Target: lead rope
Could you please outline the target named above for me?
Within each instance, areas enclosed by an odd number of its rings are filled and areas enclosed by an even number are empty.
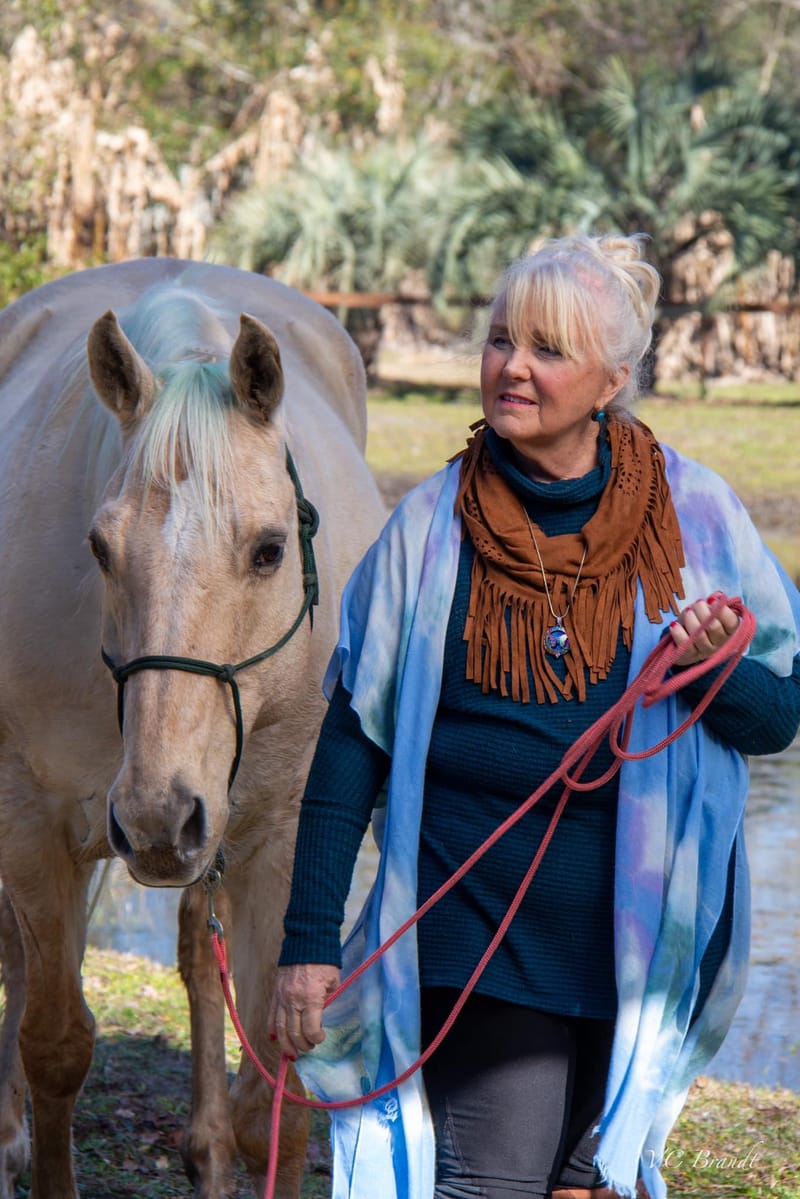
[[[618,772],[624,760],[638,760],[653,756],[677,739],[698,720],[742,658],[756,631],[755,618],[739,598],[730,599],[720,594],[711,606],[710,615],[682,647],[676,646],[670,637],[663,637],[647,657],[639,673],[618,702],[583,733],[565,755],[560,766],[485,840],[446,882],[347,978],[325,1001],[326,1008],[453,888],[487,851],[526,814],[558,780],[566,784],[539,847],[503,919],[437,1036],[416,1060],[395,1079],[370,1092],[347,1100],[321,1101],[296,1094],[285,1087],[290,1059],[282,1053],[276,1078],[269,1073],[249,1043],[233,999],[223,930],[213,911],[213,888],[209,889],[209,928],[227,1008],[243,1049],[258,1073],[274,1088],[268,1162],[264,1199],[274,1199],[283,1098],[305,1107],[338,1111],[371,1102],[402,1084],[426,1062],[443,1041],[507,931],[520,906],[554,833],[572,791],[589,791],[603,785]],[[637,752],[628,751],[635,707],[640,699],[646,708],[673,694],[717,666],[723,666],[706,693],[682,724],[651,748]],[[690,644],[694,644],[725,604],[739,616],[739,626],[727,642],[710,656],[668,678],[664,677]],[[615,760],[602,777],[582,783],[582,775],[607,735]]]

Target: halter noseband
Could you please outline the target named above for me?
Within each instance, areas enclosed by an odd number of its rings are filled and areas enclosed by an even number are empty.
[[[117,712],[119,728],[122,734],[124,722],[124,689],[127,679],[133,674],[146,669],[176,670],[213,677],[230,686],[236,722],[236,747],[228,782],[228,790],[232,787],[241,761],[244,739],[242,709],[238,683],[235,676],[241,671],[267,659],[280,650],[293,637],[308,613],[313,628],[313,608],[319,601],[319,582],[312,541],[319,527],[319,516],[315,507],[304,495],[293,459],[287,447],[286,466],[295,490],[302,564],[304,597],[299,613],[288,631],[268,649],[237,664],[218,664],[199,659],[165,655],[150,655],[136,658],[118,667],[101,647],[102,660],[110,670],[117,685]]]

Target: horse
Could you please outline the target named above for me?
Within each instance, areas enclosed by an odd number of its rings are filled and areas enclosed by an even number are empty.
[[[277,1063],[266,1022],[288,895],[299,804],[325,704],[321,684],[337,632],[339,595],[350,570],[379,530],[385,511],[364,457],[366,414],[364,369],[354,345],[332,314],[278,281],[228,267],[170,259],[143,259],[79,271],[30,292],[0,314],[0,647],[0,948],[7,1001],[0,1044],[0,1199],[14,1195],[15,1180],[29,1168],[34,1199],[77,1199],[71,1128],[76,1097],[90,1066],[95,1030],[81,987],[90,882],[97,863],[116,854],[141,885],[181,887],[177,957],[189,1002],[192,1043],[192,1100],[182,1153],[197,1199],[231,1196],[237,1150],[257,1187],[267,1174],[270,1092],[246,1059],[228,1088],[223,1040],[223,999],[208,933],[209,886],[231,960],[240,1014],[249,1040],[268,1067]],[[305,1112],[293,1105],[282,1121],[276,1193],[283,1199],[300,1194],[308,1127]]]

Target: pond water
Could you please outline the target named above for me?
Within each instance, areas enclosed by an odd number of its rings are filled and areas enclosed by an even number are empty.
[[[750,800],[746,827],[753,887],[753,937],[750,974],[747,989],[732,1029],[708,1073],[723,1079],[772,1086],[785,1086],[800,1092],[800,797],[800,738],[782,754],[752,760]],[[178,890],[142,888],[131,881],[119,861],[112,863],[99,892],[90,924],[89,942],[94,946],[139,954],[168,965],[175,962]],[[368,890],[373,855],[363,853],[348,908],[351,919]]]
[[[758,1085],[783,1086],[800,1092],[800,868],[800,738],[785,753],[751,760],[751,787],[746,832],[751,871],[753,923],[750,971],[747,988],[733,1025],[709,1072],[722,1079],[747,1081]]]

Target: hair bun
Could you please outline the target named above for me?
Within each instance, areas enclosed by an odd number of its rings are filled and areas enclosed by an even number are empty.
[[[608,234],[585,240],[594,246],[597,258],[603,262],[627,292],[643,323],[652,325],[661,286],[660,273],[644,258],[644,249],[648,238],[646,234],[637,233],[630,235]]]

